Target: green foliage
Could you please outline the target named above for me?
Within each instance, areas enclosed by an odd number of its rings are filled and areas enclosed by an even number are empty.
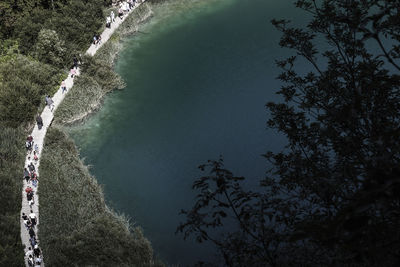
[[[74,85],[60,106],[56,109],[55,118],[56,122],[67,123],[84,118],[85,116],[98,108],[101,101],[105,94],[115,89],[120,89],[124,87],[124,84],[120,76],[115,73],[110,65],[109,65],[104,61],[98,58],[94,58],[86,55],[83,60],[82,69],[82,73],[74,80]]]
[[[213,161],[200,167],[210,173],[194,182],[193,188],[199,191],[195,205],[189,210],[183,212],[187,218],[178,228],[187,237],[193,235],[199,242],[210,241],[215,244],[227,266],[398,266],[400,251],[400,143],[397,138],[400,134],[400,52],[399,6],[397,1],[328,1],[298,0],[295,4],[313,17],[304,29],[292,27],[288,21],[274,19],[273,23],[283,35],[280,42],[282,47],[294,50],[295,56],[276,62],[282,72],[278,77],[283,84],[278,93],[282,98],[282,103],[268,102],[267,107],[271,115],[267,125],[287,137],[287,146],[280,152],[266,152],[265,157],[272,165],[256,192],[246,191],[240,179],[224,168],[221,161]],[[299,57],[302,63],[309,62],[309,70],[297,66]],[[237,226],[226,229],[223,236],[217,234],[226,224]]]
[[[21,198],[22,176],[21,168],[24,164],[25,156],[23,129],[19,128],[15,129],[6,127],[0,123],[0,186],[1,190],[0,199],[1,204],[0,209],[0,266],[23,266],[24,255],[20,235],[20,220]]]
[[[19,53],[19,46],[17,41],[11,40],[6,40],[4,41],[0,41],[0,64],[8,61],[15,58]],[[2,79],[1,76],[0,79]]]
[[[18,0],[2,0],[0,3],[0,39],[5,39],[11,37],[14,31],[14,28],[19,19],[25,16],[28,16],[33,9],[39,4],[40,0],[32,0],[28,1]]]
[[[82,59],[81,75],[76,78],[73,86],[70,91],[56,111],[55,120],[58,123],[70,123],[83,119],[88,114],[96,110],[99,106],[101,101],[105,95],[115,89],[122,89],[125,85],[120,76],[115,73],[113,69],[114,60],[118,53],[121,46],[121,40],[123,37],[136,32],[140,24],[152,15],[151,11],[147,6],[143,5],[136,10],[143,15],[141,17],[133,15],[126,18],[124,22],[110,38],[98,51],[94,57],[86,56]]]
[[[19,55],[14,58],[6,62],[0,63],[0,78],[2,78],[0,82],[0,121],[9,126],[16,127],[24,123],[31,121],[39,106],[44,100],[44,95],[54,93],[58,87],[60,80],[60,74],[57,69],[49,65],[40,63],[25,56]]]
[[[44,63],[45,63],[62,68],[65,55],[65,48],[64,41],[60,40],[56,31],[46,29],[42,29],[39,33],[37,41],[34,48],[34,57]]]
[[[13,29],[13,33],[8,37],[18,40],[20,48],[22,54],[27,55],[32,52],[32,48],[34,47],[38,35],[43,26],[44,19],[48,18],[50,11],[38,8],[37,9],[33,9],[29,15],[20,17],[15,23]]]
[[[93,34],[98,32],[104,24],[103,9],[106,3],[102,0],[90,0],[88,1],[70,1],[68,4],[61,6],[57,12],[52,12],[49,19],[46,20],[45,24],[45,28],[55,30],[61,40],[64,40],[67,49],[66,54],[66,60],[71,60],[72,56],[75,54],[83,53],[90,46],[93,36]]]
[[[21,135],[25,136],[35,113],[43,106],[45,94],[54,94],[65,75],[60,69],[69,69],[73,56],[83,52],[89,47],[94,33],[100,30],[104,23],[103,8],[111,2],[107,0],[89,0],[85,1],[77,0],[1,0],[0,5],[0,162],[0,180],[2,191],[0,195],[0,258],[0,266],[24,266],[23,259],[23,250],[20,238],[21,178],[21,170],[24,165],[24,139]],[[102,77],[102,81],[107,88],[111,85],[104,79],[109,70],[101,70],[98,75]],[[114,216],[109,215],[107,220],[114,221]],[[74,243],[63,243],[68,247]],[[85,258],[85,254],[80,257]],[[146,242],[143,247],[147,246]]]
[[[130,228],[129,223],[122,217],[117,215],[108,209],[105,203],[102,188],[90,174],[86,166],[80,161],[77,149],[72,141],[68,140],[65,134],[57,128],[50,128],[46,137],[46,143],[41,160],[41,184],[39,190],[41,205],[41,222],[40,227],[41,245],[46,256],[46,264],[57,266],[69,265],[86,266],[144,266],[151,265],[152,257],[152,251],[149,241],[143,237],[141,230],[137,228]]]
[[[62,66],[67,66],[74,54],[83,53],[89,46],[91,42],[93,34],[99,31],[104,23],[103,8],[106,7],[109,1],[99,0],[94,0],[82,1],[78,0],[68,1],[35,1],[33,0],[28,3],[16,3],[13,1],[6,1],[6,3],[0,4],[4,6],[4,17],[1,18],[7,22],[0,27],[0,30],[5,38],[11,38],[19,40],[21,52],[25,54],[29,54],[33,53],[38,42],[40,41],[39,34],[41,30],[46,29],[55,31],[65,50],[62,54]],[[51,59],[49,55],[43,58],[44,62],[51,62],[56,61],[58,65],[60,54],[56,53],[56,59]],[[0,8],[0,14],[2,13]]]

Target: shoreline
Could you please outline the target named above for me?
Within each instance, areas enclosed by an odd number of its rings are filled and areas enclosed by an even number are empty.
[[[44,149],[44,144],[47,130],[49,129],[56,115],[53,109],[56,109],[61,104],[66,96],[73,87],[75,77],[69,75],[65,80],[65,84],[68,91],[64,95],[60,87],[53,96],[54,106],[52,110],[46,107],[45,106],[41,114],[43,121],[43,128],[41,129],[35,124],[30,135],[33,137],[34,143],[37,147],[38,155],[38,159],[34,161],[30,152],[26,154],[25,159],[24,168],[30,163],[34,163],[38,177],[39,174],[40,159]],[[40,226],[39,211],[39,198],[41,191],[39,191],[39,186],[40,182],[35,186],[33,186],[35,196],[34,203],[28,204],[25,189],[32,184],[24,180],[21,194],[22,198],[22,202],[20,216],[23,214],[29,214],[32,209],[36,216],[36,223],[37,227],[35,228],[37,241],[41,240],[38,235]],[[20,234],[21,241],[24,246],[24,252],[26,253],[31,246],[29,239],[29,235],[22,218],[20,218],[20,225],[21,229]],[[105,29],[102,34],[105,38],[109,35],[105,40],[112,36],[117,28],[124,23],[127,18],[129,18],[133,11],[142,5],[143,3],[136,6],[126,14],[124,18],[115,24],[114,29]],[[87,51],[92,51],[93,55],[101,48],[105,46],[106,41],[103,46],[92,48],[93,44]],[[80,70],[79,66],[76,70],[76,75],[78,78],[80,74]],[[42,266],[44,266],[44,254],[42,251]],[[25,265],[28,266],[27,257],[25,254]],[[45,220],[49,218],[42,218],[40,220]],[[111,30],[111,33],[107,32]]]
[[[110,38],[110,40],[101,47],[94,58],[102,57],[102,60],[108,63],[108,66],[112,66],[112,69],[115,74],[115,69],[113,68],[119,58],[121,50],[123,49],[125,40],[133,35],[134,36],[138,33],[143,33],[133,25],[130,25],[128,21],[124,21],[120,28]],[[108,94],[123,88],[114,87],[112,90],[105,90],[99,89],[100,96],[96,95],[95,101],[91,101],[90,108],[82,112],[80,112],[72,116],[59,118],[56,115],[55,124],[60,127],[63,132],[69,133],[68,127],[73,127],[80,124],[84,124],[103,107],[104,101]],[[160,6],[165,4],[169,11],[174,10],[169,7],[172,6],[178,6],[175,1],[167,1],[166,3],[160,4]],[[141,18],[139,24],[147,23],[149,19],[153,18],[153,13],[147,13],[145,19]],[[178,10],[181,14],[187,11],[188,7],[183,10]],[[79,157],[83,164],[86,160],[80,156]],[[85,88],[75,88],[80,90],[84,91]],[[75,145],[75,141],[70,137],[67,138],[71,139]],[[209,6],[208,0],[202,3],[207,3]],[[135,25],[138,22],[133,21]],[[95,176],[94,179],[98,180]],[[212,0],[211,3],[215,0]]]
[[[158,1],[147,1],[138,7],[135,11],[139,18],[137,19],[135,15],[127,17],[114,33],[110,36],[109,40],[101,46],[93,58],[103,61],[110,68],[113,75],[119,76],[115,71],[114,67],[120,52],[123,48],[123,44],[127,38],[131,37],[137,34],[147,34],[147,32],[141,32],[139,27],[145,25],[150,22],[154,15],[152,8],[162,6],[167,10],[175,10],[183,15],[185,14],[186,10],[196,8],[200,10],[206,6],[214,5],[219,2],[216,0],[208,0],[192,1],[188,3],[175,0],[160,0]],[[80,110],[71,115],[71,110],[75,110],[79,106],[79,98],[77,95],[68,108],[60,104],[58,113],[56,113],[54,123],[58,125],[69,127],[83,123],[102,108],[105,98],[108,94],[118,90],[124,90],[126,84],[116,84],[113,88],[109,89],[99,88],[95,89],[91,98],[88,99],[89,103],[86,110]],[[87,84],[79,90],[75,90],[85,93],[87,88],[93,84]],[[170,16],[170,11],[165,14],[161,14],[162,18]],[[137,14],[144,8],[145,14]],[[230,1],[222,1],[229,4]],[[74,88],[80,85],[75,84]],[[65,100],[63,105],[66,105]]]
[[[145,2],[131,12],[140,12],[142,8],[146,8],[144,17],[139,16],[139,21],[134,14],[130,14],[119,26],[104,44],[99,48],[97,52],[93,57],[94,60],[98,60],[107,65],[113,74],[120,78],[113,68],[123,46],[124,39],[141,32],[138,29],[140,25],[148,22],[152,18],[153,13],[147,2]],[[117,82],[113,88],[101,88],[97,89],[95,98],[90,98],[85,110],[72,115],[66,116],[60,112],[55,114],[54,119],[55,124],[65,126],[72,126],[75,124],[84,123],[84,121],[101,109],[106,95],[117,90],[123,90],[125,86],[124,82],[121,80]],[[84,88],[70,88],[75,91],[86,92],[83,90],[78,90]],[[71,109],[71,107],[66,107],[60,104],[60,109]],[[79,78],[78,76],[77,83],[79,87]],[[66,96],[66,100],[69,101],[68,96]]]

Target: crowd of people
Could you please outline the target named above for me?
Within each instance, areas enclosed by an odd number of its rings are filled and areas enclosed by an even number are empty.
[[[37,215],[33,212],[35,201],[35,191],[38,185],[39,179],[35,165],[37,165],[39,160],[39,146],[35,143],[32,135],[27,137],[25,144],[27,152],[27,157],[29,164],[24,169],[23,174],[23,178],[26,182],[25,193],[30,212],[29,214],[22,213],[22,219],[29,235],[29,246],[25,254],[28,266],[37,267],[41,266],[43,259],[41,250],[39,247],[38,240],[36,235]],[[50,95],[45,95],[45,103],[52,112],[55,106]],[[78,67],[79,61],[75,56],[73,60],[73,65],[71,69],[72,79],[75,74]],[[40,114],[37,114],[36,121],[39,131],[43,126],[43,120]],[[65,79],[61,84],[60,88],[63,94],[67,89]]]
[[[122,20],[124,15],[130,11],[135,5],[135,3],[140,3],[143,1],[139,0],[128,0],[126,1],[121,1],[119,5],[118,13],[118,17]],[[111,11],[109,16],[106,17],[106,26],[107,28],[111,28],[112,23],[116,22],[115,21],[115,15],[114,11]],[[93,39],[92,43],[97,46],[101,44],[102,39],[100,34],[97,33],[93,35]]]
[[[118,13],[118,17],[122,20],[124,15],[134,8],[136,3],[137,4],[138,4],[142,2],[141,0],[128,0],[126,1],[121,1],[119,5]],[[110,28],[111,27],[111,23],[115,22],[115,14],[112,10],[109,16],[106,19],[106,27]]]
[[[26,182],[27,185],[25,189],[26,196],[30,211],[29,215],[22,213],[22,220],[28,232],[30,245],[25,254],[27,260],[28,266],[36,267],[40,267],[43,260],[42,252],[39,246],[38,240],[35,232],[37,223],[38,223],[36,214],[32,211],[35,203],[35,191],[37,188],[39,181],[35,165],[37,165],[39,158],[39,149],[38,145],[34,143],[33,137],[31,135],[27,137],[25,145],[27,150],[27,157],[30,162],[27,167],[24,168],[23,174],[23,178]],[[121,2],[118,12],[118,15],[120,19],[135,6],[135,2],[141,4],[142,0],[130,0]],[[70,71],[71,78],[75,77],[79,62],[79,61],[75,56],[72,63],[74,63]],[[45,95],[45,103],[52,112],[55,107],[54,101],[49,95]],[[110,16],[107,18],[106,27],[111,28],[111,23],[115,22],[115,15],[113,11],[111,11]],[[43,126],[43,118],[37,113],[36,120],[39,131]],[[96,45],[101,44],[101,34],[95,34],[93,38],[93,43]],[[65,79],[61,84],[60,89],[62,90],[62,94],[67,91]]]
[[[118,16],[122,21],[123,17],[123,16],[133,9],[135,6],[135,4],[138,4],[144,1],[140,0],[125,0],[127,1],[122,1],[119,3]],[[109,16],[106,17],[106,28],[111,28],[112,23],[116,22],[115,21],[115,15],[114,11],[111,11]],[[101,44],[101,35],[97,33],[93,35],[93,38],[92,43],[97,46],[97,45]]]
[[[35,202],[35,191],[34,191],[37,187],[39,179],[37,174],[35,165],[37,164],[39,151],[37,144],[34,144],[33,136],[28,136],[26,141],[27,153],[28,160],[32,160],[32,152],[33,154],[33,161],[30,162],[27,167],[24,168],[23,174],[23,178],[26,182],[27,186],[25,190],[27,200],[30,210],[29,214],[22,213],[22,219],[27,230],[29,235],[29,239],[30,245],[27,250],[25,254],[27,260],[28,266],[36,267],[41,266],[42,260],[42,255],[41,250],[39,246],[35,231],[37,223],[37,217],[33,210],[33,206]]]

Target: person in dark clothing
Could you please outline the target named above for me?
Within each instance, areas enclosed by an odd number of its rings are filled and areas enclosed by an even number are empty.
[[[25,222],[27,223],[25,224],[28,230],[32,227],[32,223],[29,219]]]
[[[35,171],[35,167],[32,162],[28,165],[29,172],[30,171],[31,172]]]
[[[27,263],[28,261],[28,266],[31,267],[35,266],[34,265],[34,260],[32,255],[30,255],[29,254],[28,259]]]
[[[43,125],[43,121],[40,115],[38,113],[36,119],[36,120],[38,127],[39,131],[41,129]]]
[[[27,169],[25,167],[24,170],[24,178],[28,184],[30,177],[30,175]]]
[[[78,60],[76,56],[74,56],[73,59],[73,66],[76,70],[78,67]]]
[[[35,257],[39,257],[41,253],[41,251],[37,244],[34,246],[34,248],[33,252]]]
[[[36,236],[35,232],[32,227],[29,229],[29,234],[31,238]]]
[[[29,239],[30,242],[32,247],[33,247],[37,246],[37,242],[35,237],[33,237]],[[35,249],[34,252],[35,254]]]
[[[34,191],[31,191],[27,193],[27,200],[28,202],[32,200],[33,200],[33,195],[34,197],[33,192]]]

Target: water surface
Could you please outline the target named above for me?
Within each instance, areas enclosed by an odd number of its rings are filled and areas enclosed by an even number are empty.
[[[286,52],[278,48],[279,34],[270,23],[271,18],[294,17],[291,1],[254,0],[250,1],[223,0],[217,1],[185,1],[154,8],[155,18],[140,30],[144,33],[126,40],[115,69],[127,83],[125,90],[112,93],[106,98],[103,108],[83,125],[73,127],[70,131],[87,163],[93,166],[92,172],[104,186],[106,198],[113,208],[130,216],[135,223],[143,228],[145,235],[149,238],[158,257],[169,264],[191,265],[199,259],[213,260],[213,246],[199,246],[192,240],[183,241],[182,237],[174,234],[176,227],[184,218],[178,215],[180,209],[190,207],[195,195],[190,187],[195,178],[202,174],[196,167],[209,159],[217,159],[223,154],[226,165],[238,175],[245,175],[253,185],[263,177],[267,166],[261,155],[268,150],[275,150],[282,146],[282,141],[272,132],[266,130],[267,113],[265,109],[265,102],[277,99],[274,93],[280,87],[275,78],[279,71],[275,68],[274,60],[285,56]]]

